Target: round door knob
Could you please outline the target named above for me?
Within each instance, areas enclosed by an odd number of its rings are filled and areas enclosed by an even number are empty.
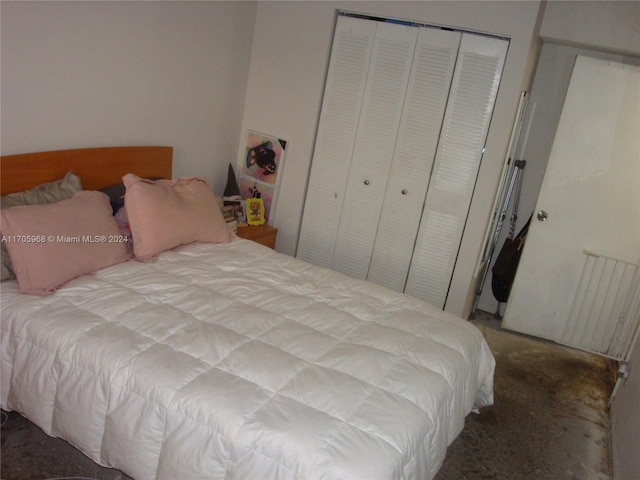
[[[548,215],[546,211],[542,210],[537,213],[537,219],[542,222],[546,220],[548,217]]]
[[[402,195],[406,195],[408,193],[406,189],[404,189],[401,191]]]
[[[370,181],[368,180],[364,180],[364,185],[369,185],[370,183]]]

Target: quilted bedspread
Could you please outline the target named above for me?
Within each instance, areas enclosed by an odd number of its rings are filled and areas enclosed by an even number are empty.
[[[1,284],[2,315],[1,408],[20,412],[50,435],[65,438],[99,464],[116,467],[136,479],[378,479],[432,479],[441,465],[448,447],[464,426],[464,417],[475,407],[492,404],[494,359],[479,330],[467,322],[422,301],[285,256],[245,239],[219,245],[196,244],[162,254],[155,263],[125,262],[72,281],[47,298],[19,294],[15,281]]]

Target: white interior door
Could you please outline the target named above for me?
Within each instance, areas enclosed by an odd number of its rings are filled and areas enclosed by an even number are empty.
[[[368,272],[395,146],[419,30],[410,26],[381,22],[372,22],[376,28],[372,54],[358,126],[342,211],[331,268],[356,278],[365,279]]]
[[[323,267],[331,267],[346,189],[349,170],[353,153],[356,134],[358,128],[376,30],[376,22],[368,22],[358,18],[339,16],[337,21],[316,141],[298,247],[297,257]]]
[[[396,143],[381,215],[367,279],[400,292],[404,291],[407,276],[433,164],[461,37],[461,33],[422,26],[419,31],[416,50]]]
[[[617,356],[621,353],[610,351],[616,343],[616,336],[633,336],[634,324],[619,325],[626,319],[637,324],[638,313],[622,312],[625,304],[637,309],[638,267],[640,256],[640,67],[586,57],[578,56],[574,68],[530,229],[504,317],[503,327],[570,345],[581,349]],[[547,212],[544,221],[536,219],[536,212]]]
[[[509,41],[467,33],[463,33],[433,168],[406,285],[405,292],[424,299],[439,307],[444,307],[468,213],[488,131]]]
[[[297,257],[359,278],[365,278],[444,306],[480,163],[508,46],[507,40],[408,24],[338,17],[298,246]]]

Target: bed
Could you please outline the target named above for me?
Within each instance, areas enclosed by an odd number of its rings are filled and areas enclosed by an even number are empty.
[[[444,460],[447,447],[463,429],[466,414],[493,403],[494,359],[481,333],[471,324],[415,298],[312,265],[235,236],[219,241],[198,240],[162,250],[140,261],[134,252],[142,235],[130,217],[134,249],[85,274],[79,274],[48,291],[24,292],[23,276],[1,283],[1,408],[19,412],[50,435],[67,440],[99,464],[114,467],[137,479],[291,478],[432,479]],[[2,195],[63,178],[70,169],[82,180],[83,192],[122,182],[124,174],[135,174],[135,184],[150,189],[158,186],[147,177],[171,178],[171,149],[167,147],[131,147],[53,152],[2,157]],[[8,247],[20,273],[31,268],[18,249]],[[3,208],[2,236],[13,226],[12,208]],[[48,253],[47,269],[56,269],[55,251]],[[46,223],[60,203],[53,202],[42,222]],[[135,202],[125,197],[128,214]],[[175,188],[176,182],[165,181],[165,188]],[[128,183],[127,195],[136,190]]]

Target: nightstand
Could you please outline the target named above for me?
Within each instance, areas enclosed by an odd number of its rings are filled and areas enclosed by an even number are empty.
[[[237,236],[241,238],[251,240],[273,249],[275,249],[275,246],[277,234],[277,228],[267,225],[254,226],[250,225],[239,225],[237,229]]]

